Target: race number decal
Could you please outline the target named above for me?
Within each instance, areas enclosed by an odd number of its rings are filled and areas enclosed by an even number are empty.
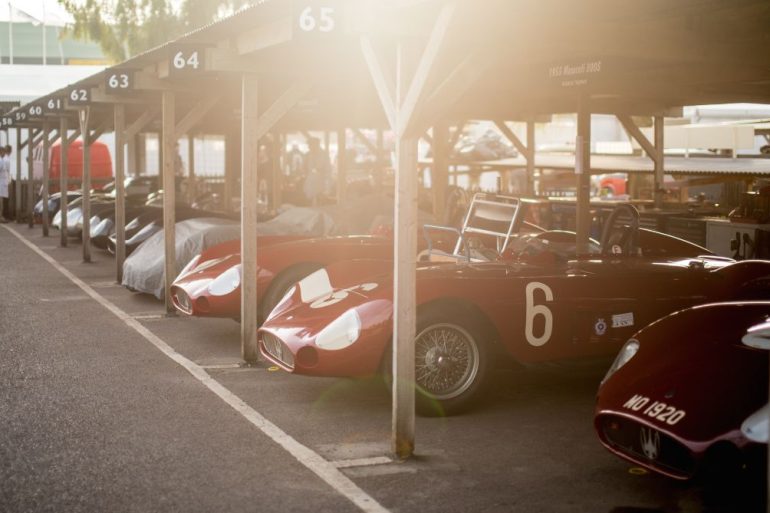
[[[553,316],[551,310],[544,304],[535,304],[535,291],[538,290],[544,294],[546,303],[553,301],[553,294],[550,287],[540,282],[532,282],[526,285],[525,293],[526,297],[525,328],[525,336],[528,343],[533,346],[538,347],[542,346],[548,342],[552,334],[553,328]],[[542,316],[544,323],[542,333],[538,335],[535,334],[534,329],[535,320],[538,316]]]

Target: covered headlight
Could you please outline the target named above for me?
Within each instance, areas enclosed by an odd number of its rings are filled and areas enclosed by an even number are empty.
[[[234,291],[239,287],[241,280],[241,263],[230,268],[221,274],[209,284],[208,289],[209,293],[215,296],[224,296]]]
[[[760,443],[768,443],[768,427],[770,423],[770,404],[767,404],[761,408],[746,419],[741,426],[741,430],[745,437],[752,441]]]
[[[638,340],[634,339],[630,339],[625,343],[602,381],[602,384],[635,356],[639,349],[640,344]]]
[[[134,219],[129,222],[129,223],[125,225],[125,229],[127,230],[131,230],[139,228],[140,226],[139,218],[134,218]]]
[[[337,350],[346,348],[355,342],[360,335],[361,325],[360,317],[355,309],[350,309],[344,313],[324,328],[316,337],[315,344],[318,348],[329,350]]]

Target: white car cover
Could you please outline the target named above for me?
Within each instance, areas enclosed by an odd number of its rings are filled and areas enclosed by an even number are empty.
[[[240,223],[229,219],[211,218],[195,218],[176,223],[176,276],[197,255],[209,247],[231,240],[240,239]],[[132,290],[152,294],[159,299],[163,299],[165,278],[164,231],[160,230],[141,244],[124,262],[122,284]],[[334,223],[330,216],[317,210],[306,208],[293,208],[266,222],[259,223],[257,229],[258,235],[295,235],[324,236],[334,231]]]

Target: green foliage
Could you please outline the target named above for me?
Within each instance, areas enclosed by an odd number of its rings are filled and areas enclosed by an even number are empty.
[[[173,9],[171,0],[59,0],[60,4],[73,16],[74,22],[64,33],[80,39],[90,40],[99,43],[105,55],[116,63],[178,37],[184,33],[209,23],[249,3],[249,0],[184,0],[178,13]]]

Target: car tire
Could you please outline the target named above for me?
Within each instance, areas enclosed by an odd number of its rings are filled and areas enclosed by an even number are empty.
[[[415,351],[416,411],[423,416],[444,416],[458,414],[468,410],[479,401],[487,384],[491,366],[490,349],[479,323],[468,314],[451,308],[435,308],[427,310],[418,317]],[[392,344],[389,344],[382,361],[381,368],[385,383],[392,391]]]
[[[267,291],[264,295],[260,307],[260,314],[257,322],[261,325],[278,303],[295,284],[302,279],[323,267],[323,265],[318,263],[300,263],[282,271],[273,280]]]

